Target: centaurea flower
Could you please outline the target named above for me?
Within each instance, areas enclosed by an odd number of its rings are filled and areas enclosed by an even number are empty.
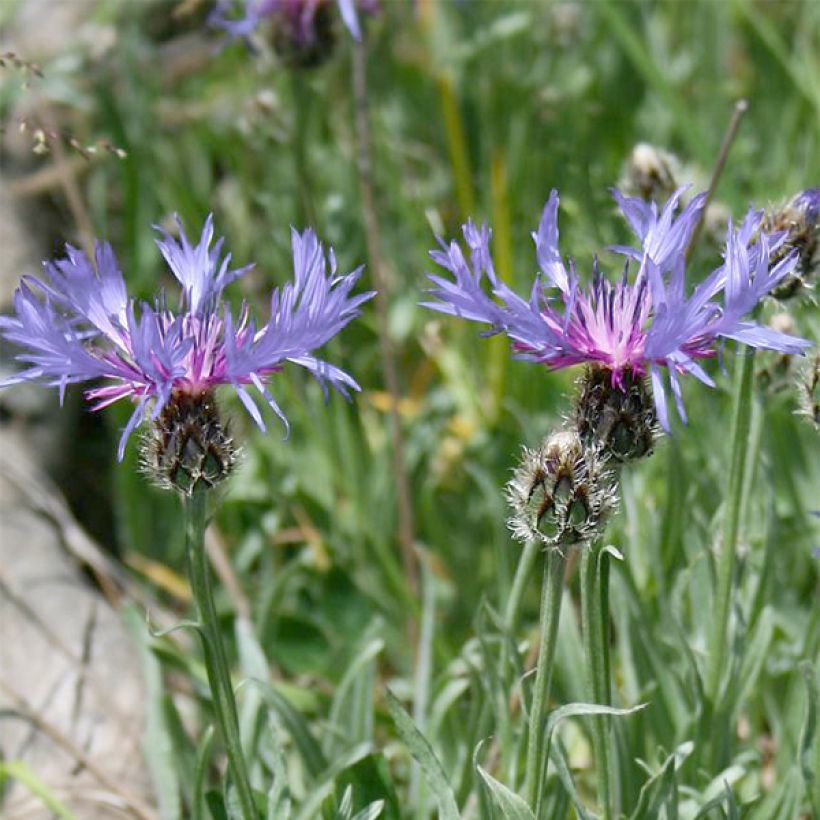
[[[628,280],[628,261],[621,280],[614,284],[603,277],[595,260],[592,283],[582,286],[573,261],[565,265],[558,248],[558,194],[553,189],[534,237],[540,271],[526,300],[513,291],[496,274],[489,248],[491,233],[486,225],[479,229],[470,220],[462,229],[470,254],[467,258],[458,243],[440,241],[441,249],[430,252],[434,261],[452,274],[454,280],[430,274],[435,301],[424,303],[428,308],[488,325],[490,335],[505,332],[519,358],[541,363],[553,370],[583,363],[606,378],[613,391],[626,395],[649,375],[655,410],[663,428],[670,430],[666,391],[671,388],[680,418],[686,423],[679,377],[687,372],[711,387],[715,384],[699,362],[714,356],[723,340],[730,339],[751,346],[798,354],[806,350],[812,343],[760,325],[747,317],[763,297],[792,271],[798,259],[792,253],[770,267],[771,255],[783,242],[783,235],[769,236],[759,230],[763,213],[750,210],[738,229],[729,224],[723,263],[688,293],[685,280],[686,250],[705,203],[705,194],[696,196],[675,216],[683,188],[670,198],[659,214],[656,204],[614,193],[617,202],[639,242],[639,248],[619,247],[612,249],[637,262],[639,269],[633,281]]]
[[[0,317],[0,334],[23,350],[18,357],[28,368],[0,382],[1,387],[24,381],[37,381],[59,387],[61,402],[68,384],[102,381],[84,392],[96,411],[127,397],[136,404],[119,442],[118,456],[121,461],[130,435],[145,420],[173,419],[184,428],[198,419],[203,430],[186,433],[180,444],[178,429],[167,433],[176,449],[197,449],[196,475],[209,485],[231,465],[208,464],[219,457],[232,464],[231,448],[222,456],[209,450],[211,444],[222,446],[227,437],[219,425],[213,398],[216,387],[231,386],[260,429],[266,429],[261,410],[249,391],[253,387],[289,430],[287,419],[265,383],[289,361],[308,370],[326,389],[330,386],[345,394],[360,387],[350,375],[316,356],[315,352],[360,313],[360,305],[373,296],[372,292],[351,295],[362,269],[339,277],[332,248],[327,255],[312,229],[292,233],[294,280],[272,290],[269,320],[259,328],[244,301],[236,317],[222,295],[225,287],[254,267],[230,268],[231,254],[222,255],[222,238],[213,245],[213,219],[207,217],[198,245],[191,244],[181,225],[178,242],[163,230],[156,243],[182,291],[176,312],[167,306],[164,292],[151,304],[130,298],[110,244],[97,243],[94,266],[84,253],[68,244],[66,258],[46,263],[44,280],[25,276],[14,296],[15,316]],[[174,484],[174,474],[165,478]]]
[[[210,17],[210,24],[225,31],[232,38],[249,39],[261,24],[268,20],[272,28],[272,42],[277,53],[289,64],[300,67],[312,67],[321,63],[330,53],[335,39],[332,0],[243,0],[242,16],[231,16],[238,3],[233,0],[220,0]],[[343,22],[354,39],[358,41],[362,36],[359,13],[372,14],[378,9],[377,0],[336,0],[336,5]]]

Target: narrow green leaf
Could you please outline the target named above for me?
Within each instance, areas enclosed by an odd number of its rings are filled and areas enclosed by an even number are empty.
[[[367,680],[369,676],[362,673],[384,649],[384,641],[380,636],[366,641],[348,666],[335,692],[329,716],[329,724],[338,730],[337,735],[344,741],[341,748],[337,745],[333,747],[338,751],[353,742],[366,742],[369,738],[357,736],[355,731],[358,727],[363,709],[362,704],[354,701],[365,699],[372,703],[372,693],[361,693],[359,698],[355,697],[358,682],[363,678]],[[329,755],[332,750],[326,748]]]
[[[337,785],[337,780],[344,771],[357,763],[372,752],[372,744],[364,743],[355,747],[348,753],[339,758],[324,772],[317,778],[306,801],[302,805],[296,816],[296,820],[313,820],[318,817],[323,802],[332,794]]]
[[[641,704],[628,708],[619,708],[587,703],[570,703],[551,711],[546,723],[545,734],[549,737],[559,722],[570,717],[602,715],[621,716],[631,715],[646,708],[648,704]]]
[[[748,816],[752,820],[798,820],[801,816],[801,803],[804,791],[801,773],[798,766],[794,765],[788,769],[784,776],[780,778],[774,790],[768,794],[764,800],[756,804],[748,815],[744,814],[744,818]],[[730,820],[741,817],[737,810],[733,816],[730,812]]]
[[[506,820],[536,820],[533,812],[523,799],[493,777],[481,766],[477,764],[476,768],[494,803],[502,813],[502,817]]]
[[[327,762],[318,743],[312,733],[305,718],[292,707],[288,700],[273,686],[262,681],[252,679],[247,682],[258,686],[266,703],[278,714],[282,721],[283,726],[292,737],[311,775],[318,776],[327,768]]]
[[[248,618],[238,615],[235,620],[234,631],[239,658],[239,666],[245,679],[257,679],[270,683],[269,667],[267,659],[254,631],[254,626]],[[260,692],[254,687],[246,687],[240,710],[240,731],[243,747],[249,760],[253,760],[258,754],[257,746],[259,738],[260,715],[262,699]]]
[[[386,695],[389,711],[399,734],[407,745],[413,757],[421,767],[427,782],[438,802],[441,820],[458,820],[460,816],[454,793],[442,766],[427,740],[416,727],[410,716],[392,692],[387,688]]]
[[[595,815],[588,811],[578,793],[563,751],[560,743],[554,743],[550,745],[550,758],[556,770],[556,772],[561,783],[574,806],[579,820],[595,820]]]
[[[270,710],[268,714],[268,720],[273,750],[272,772],[273,776],[273,781],[267,796],[266,820],[288,820],[291,815],[291,802],[288,784],[284,753],[278,737],[279,733],[278,717],[274,711]]]
[[[677,787],[676,770],[694,750],[694,745],[691,741],[682,744],[665,760],[659,771],[646,782],[641,789],[638,802],[631,816],[632,820],[640,820],[647,817],[659,817],[664,804],[670,801],[677,807]]]
[[[733,698],[733,713],[736,714],[743,706],[747,698],[755,689],[766,660],[770,654],[770,649],[774,633],[774,614],[770,606],[765,606],[753,629],[746,637],[744,644],[745,650]]]
[[[208,820],[205,810],[205,794],[204,790],[206,773],[210,760],[210,754],[214,736],[214,728],[211,724],[204,731],[198,748],[193,783],[192,806],[192,820]]]
[[[393,782],[389,764],[382,753],[375,753],[366,756],[345,769],[336,779],[335,786],[337,793],[343,788],[352,790],[351,812],[362,808],[376,802],[381,802],[383,806],[381,816],[389,820],[399,820],[402,816],[401,805],[408,805],[406,794],[401,801]]]
[[[383,799],[372,803],[358,812],[353,816],[352,820],[376,820],[381,816],[384,805]]]
[[[814,746],[817,741],[817,683],[813,666],[810,662],[805,661],[800,665],[806,688],[806,711],[805,718],[801,731],[799,746],[801,772],[807,791],[814,803],[812,807],[816,815],[820,817],[820,802],[816,781],[820,777],[820,773],[814,769],[817,757],[814,753]]]

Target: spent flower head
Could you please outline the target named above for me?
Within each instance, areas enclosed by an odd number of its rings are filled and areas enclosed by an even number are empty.
[[[229,436],[219,423],[213,398],[216,387],[230,386],[259,427],[265,429],[262,413],[250,390],[254,389],[289,429],[287,419],[265,383],[289,361],[308,370],[326,390],[329,385],[344,394],[360,388],[352,377],[314,353],[360,313],[360,307],[374,293],[351,293],[362,269],[338,276],[333,249],[326,253],[312,230],[292,231],[294,279],[271,292],[269,320],[259,327],[244,301],[236,316],[223,297],[224,288],[253,267],[230,268],[231,254],[222,255],[223,239],[213,242],[213,220],[208,216],[198,243],[191,244],[180,223],[179,241],[160,229],[159,249],[182,289],[177,310],[170,308],[163,292],[150,304],[129,298],[122,273],[109,243],[97,243],[94,265],[82,251],[68,245],[66,258],[45,263],[45,278],[24,277],[14,296],[15,315],[0,318],[0,334],[23,350],[17,358],[29,367],[0,382],[0,387],[24,381],[36,381],[59,387],[61,400],[69,384],[93,382],[84,393],[95,411],[126,398],[136,405],[121,435],[118,456],[121,461],[130,434],[147,419],[166,428],[155,432],[181,460],[186,486],[224,477],[235,459]],[[160,480],[175,483],[178,465],[168,463]],[[158,463],[167,457],[149,445],[150,460]]]
[[[424,304],[431,309],[488,325],[488,335],[506,333],[517,356],[555,370],[581,363],[603,373],[612,389],[625,392],[648,375],[655,409],[660,424],[669,431],[668,390],[673,395],[681,420],[686,421],[679,376],[688,373],[711,387],[715,384],[700,362],[714,356],[725,339],[788,353],[802,353],[812,343],[760,325],[748,316],[756,306],[797,264],[796,254],[790,254],[772,266],[771,255],[785,239],[759,231],[763,213],[750,210],[739,227],[728,226],[723,263],[690,291],[686,282],[686,250],[704,206],[705,194],[697,195],[675,216],[682,189],[671,197],[660,212],[655,204],[613,193],[637,240],[637,248],[620,246],[612,249],[628,258],[621,278],[614,283],[605,278],[593,260],[591,283],[582,285],[573,260],[565,264],[558,249],[558,193],[553,190],[533,238],[540,270],[526,299],[521,297],[497,276],[490,251],[491,230],[485,225],[478,229],[471,221],[462,227],[469,257],[457,242],[440,242],[441,248],[430,253],[434,261],[452,274],[453,279],[431,274],[433,301]],[[637,274],[630,280],[629,261],[636,263]]]

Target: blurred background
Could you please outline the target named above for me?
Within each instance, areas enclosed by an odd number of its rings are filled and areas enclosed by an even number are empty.
[[[322,816],[352,782],[355,809],[388,795],[382,816],[431,816],[433,806],[385,714],[383,683],[402,697],[443,761],[466,816],[485,816],[472,760],[476,744],[492,734],[493,647],[521,548],[509,537],[503,489],[524,445],[534,446],[562,421],[576,376],[513,360],[504,339],[481,339],[478,327],[420,309],[436,235],[454,238],[468,217],[492,224],[495,267],[517,291],[527,294],[537,267],[530,233],[552,188],[561,191],[561,249],[588,273],[594,253],[609,276],[620,274],[620,262],[603,248],[628,238],[608,190],[616,184],[665,199],[666,176],[705,189],[737,99],[750,104],[715,195],[716,205],[689,270],[690,286],[717,266],[726,216],[780,203],[820,181],[820,6],[815,2],[495,2],[491,0],[385,0],[361,18],[366,43],[364,82],[355,72],[356,44],[336,16],[316,67],[293,68],[260,29],[251,48],[207,25],[214,4],[201,0],[4,0],[0,6],[0,238],[0,302],[8,308],[19,277],[62,253],[65,241],[86,248],[95,236],[112,242],[132,293],[146,298],[175,285],[154,243],[153,223],[169,228],[176,213],[194,235],[210,212],[236,264],[257,266],[227,293],[266,319],[270,289],[291,278],[290,227],[313,226],[346,271],[365,263],[364,284],[390,294],[382,321],[374,304],[329,346],[328,358],[352,373],[364,389],[350,403],[322,391],[294,366],[273,378],[272,391],[293,424],[288,442],[274,418],[262,435],[232,396],[223,405],[244,454],[211,530],[209,549],[221,583],[218,595],[239,676],[266,677],[338,768],[328,781],[309,769],[293,725],[280,731],[292,791],[306,816]],[[80,817],[114,814],[137,799],[144,816],[188,816],[192,777],[208,710],[197,644],[183,633],[151,638],[143,611],[161,628],[187,615],[189,602],[178,500],[153,488],[140,473],[136,442],[118,465],[115,446],[129,407],[91,414],[75,388],[60,411],[51,391],[22,385],[0,392],[4,460],[0,650],[0,699],[20,720],[0,715],[4,800],[10,817],[37,816],[49,795]],[[689,818],[728,788],[751,818],[810,817],[811,786],[805,776],[808,691],[801,660],[819,670],[818,574],[820,463],[817,430],[795,414],[805,364],[759,355],[735,620],[736,705],[718,770],[709,770],[699,757],[664,794]],[[716,391],[691,382],[683,388],[690,420],[623,477],[623,502],[606,536],[626,557],[612,575],[614,695],[619,705],[652,702],[619,731],[623,813],[636,811],[643,786],[692,735],[714,576],[712,559],[728,468],[729,392],[736,354],[728,348]],[[553,693],[558,703],[584,699],[575,582],[569,581]],[[587,726],[568,720],[562,739],[582,801],[594,794]],[[820,327],[814,295],[809,288],[763,310],[814,340]],[[537,630],[539,568],[528,590],[520,639],[522,672]],[[369,122],[371,179],[361,179],[359,156],[363,109]],[[576,816],[556,779],[551,817]],[[397,396],[384,376],[385,344],[395,359]],[[117,745],[119,721],[131,727],[130,758]],[[398,417],[403,458],[396,460],[391,411]],[[14,371],[14,351],[3,347],[2,374]],[[90,675],[96,682],[84,705],[76,693]],[[369,750],[344,766],[345,756],[364,742]],[[729,800],[702,816],[729,816]],[[57,744],[39,719],[72,745]],[[147,725],[147,755],[138,745]]]

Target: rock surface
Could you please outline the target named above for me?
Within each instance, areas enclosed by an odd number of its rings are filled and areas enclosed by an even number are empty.
[[[85,570],[96,566],[100,578],[117,569],[79,525],[47,473],[61,451],[61,418],[53,391],[21,384],[0,391],[0,760],[23,770],[6,783],[0,804],[0,815],[6,820],[50,818],[55,814],[21,782],[27,771],[78,818],[157,817],[141,750],[145,721],[145,698],[138,654],[117,610],[91,581]],[[14,170],[7,154],[0,161],[0,310],[7,311],[22,273],[37,273],[45,254],[34,240],[28,215],[6,185]],[[39,44],[41,53],[55,53],[71,34],[73,21],[91,5],[73,0],[47,4],[38,0],[20,5],[25,14],[3,33],[5,48],[15,30],[27,49]],[[14,370],[13,351],[0,348],[0,379]],[[58,13],[34,15],[35,5],[42,12],[46,5]]]

